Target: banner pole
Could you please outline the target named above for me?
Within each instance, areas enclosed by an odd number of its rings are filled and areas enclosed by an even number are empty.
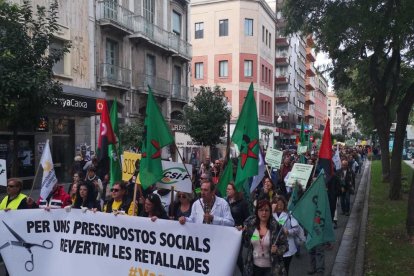
[[[186,171],[189,176],[191,176],[192,179],[192,173],[189,172],[186,166],[179,150],[175,142],[173,143],[178,154],[181,160],[182,165],[183,164]],[[192,189],[194,192],[195,188],[194,183],[192,180]]]

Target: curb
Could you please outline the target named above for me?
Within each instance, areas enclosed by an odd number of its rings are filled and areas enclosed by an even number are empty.
[[[363,268],[365,243],[366,223],[368,211],[368,197],[371,172],[371,162],[367,159],[364,163],[364,169],[358,189],[352,206],[351,213],[344,231],[341,243],[336,256],[331,275],[337,276],[348,275],[363,275]]]

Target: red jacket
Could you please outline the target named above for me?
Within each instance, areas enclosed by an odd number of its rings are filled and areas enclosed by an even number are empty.
[[[68,194],[64,191],[63,186],[58,186],[58,187],[49,200],[45,199],[43,199],[40,197],[37,203],[39,206],[39,208],[45,208],[47,205],[51,208],[63,208],[72,204],[71,198],[69,194]]]

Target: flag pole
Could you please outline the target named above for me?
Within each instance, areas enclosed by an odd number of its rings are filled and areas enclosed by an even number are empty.
[[[38,166],[38,168],[37,169],[33,180],[31,189],[28,197],[31,197],[34,187],[36,180],[40,170],[41,164],[40,160]]]

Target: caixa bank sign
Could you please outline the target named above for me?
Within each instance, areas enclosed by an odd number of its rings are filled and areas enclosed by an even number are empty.
[[[61,97],[57,98],[54,99],[54,105],[58,107],[62,108],[66,110],[71,110],[84,111],[91,112],[95,113],[100,111],[98,111],[97,99],[80,97],[78,96],[68,95],[64,95],[64,93]]]

